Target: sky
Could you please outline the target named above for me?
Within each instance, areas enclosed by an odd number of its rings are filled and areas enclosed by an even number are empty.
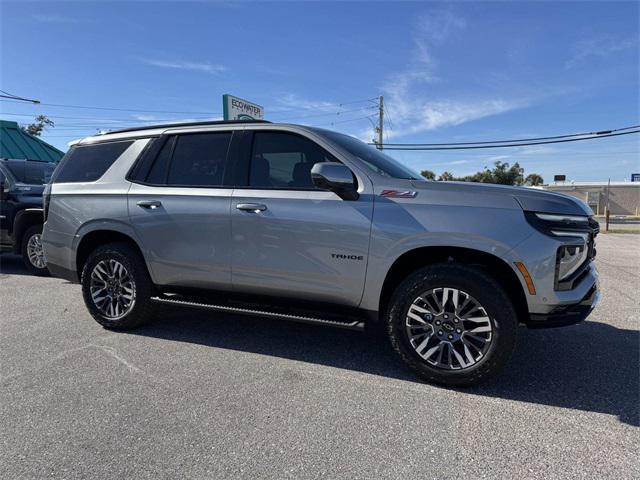
[[[597,131],[640,124],[640,2],[513,2],[173,2],[163,1],[117,2],[0,1],[0,88],[13,94],[42,101],[39,105],[0,100],[0,118],[27,123],[37,114],[47,114],[56,124],[41,137],[64,151],[69,141],[106,129],[162,122],[215,119],[222,116],[222,94],[229,93],[263,105],[268,120],[307,124],[337,130],[368,141],[374,137],[372,122],[377,122],[377,96],[385,96],[385,142],[432,143],[498,140]],[[576,181],[628,180],[632,172],[640,172],[640,135],[629,135],[572,143],[480,150],[387,152],[415,170],[449,171],[456,175],[468,175],[496,162],[519,162],[527,173],[538,172],[549,182],[556,173]],[[62,107],[51,104],[110,108],[115,110]]]

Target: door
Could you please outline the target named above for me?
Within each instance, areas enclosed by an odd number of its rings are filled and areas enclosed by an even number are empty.
[[[8,200],[9,194],[9,182],[3,171],[0,168],[0,244],[6,244],[10,243],[8,234],[10,229],[9,208],[9,204]]]
[[[129,215],[155,282],[162,285],[223,290],[230,288],[230,207],[232,188],[225,186],[225,171],[232,132],[207,132],[172,136],[166,139],[151,166],[132,184],[128,195]]]
[[[231,208],[232,228],[232,278],[234,291],[303,299],[357,306],[362,296],[366,271],[372,213],[372,201],[370,195],[362,196],[357,201],[345,201],[333,193],[314,188],[310,175],[313,164],[324,161],[337,161],[333,156],[311,140],[299,135],[287,132],[257,130],[253,136],[246,186],[234,190]]]

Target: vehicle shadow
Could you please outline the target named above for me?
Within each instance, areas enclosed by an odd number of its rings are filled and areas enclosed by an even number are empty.
[[[521,329],[517,348],[509,366],[496,378],[482,385],[459,390],[467,394],[482,395],[539,404],[615,415],[624,423],[640,427],[639,410],[639,388],[640,336],[638,331],[621,329],[597,321],[597,314],[592,321],[569,327],[546,330]],[[383,336],[254,317],[214,314],[189,310],[169,309],[153,323],[129,333],[134,334],[273,356],[341,368],[413,382],[420,382],[412,373],[406,370]]]
[[[0,253],[0,275],[25,275],[30,276],[32,275],[27,269],[24,264],[22,257],[18,255],[11,253]]]

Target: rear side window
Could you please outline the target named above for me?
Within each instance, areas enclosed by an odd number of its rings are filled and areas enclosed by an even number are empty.
[[[284,132],[255,132],[254,137],[250,171],[250,186],[261,188],[314,189],[310,173],[314,163],[337,160],[317,144],[301,136]]]
[[[231,135],[231,132],[217,132],[213,133],[186,134],[177,136],[176,142],[168,172],[167,185],[182,186],[223,186],[224,172]]]
[[[168,166],[171,158],[171,154],[173,150],[173,146],[175,141],[175,137],[169,137],[158,154],[148,174],[145,179],[145,182],[154,185],[163,185],[165,182]]]
[[[100,178],[123,152],[134,142],[132,141],[124,141],[120,142],[113,142],[90,145],[80,145],[72,147],[62,160],[54,175],[53,183],[70,183],[91,182]]]

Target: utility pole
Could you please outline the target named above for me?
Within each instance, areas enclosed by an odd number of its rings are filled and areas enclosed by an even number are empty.
[[[606,201],[605,222],[605,231],[608,232],[609,230],[610,208],[610,178],[608,179],[607,190]]]
[[[380,95],[379,100],[379,125],[376,129],[378,136],[377,144],[377,148],[381,150],[383,149],[383,137],[384,115],[384,97]]]

